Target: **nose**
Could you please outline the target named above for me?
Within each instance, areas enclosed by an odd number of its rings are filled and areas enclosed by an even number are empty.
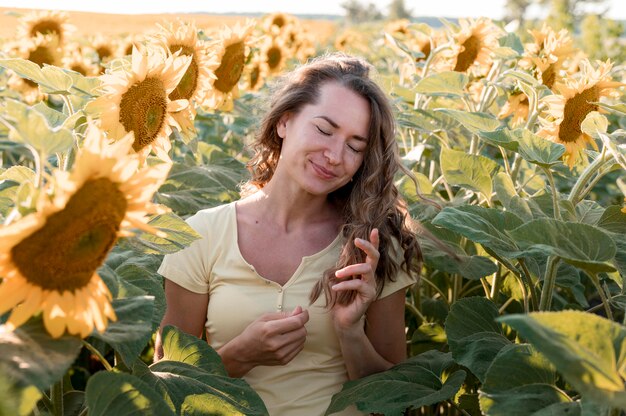
[[[343,149],[343,145],[336,143],[330,143],[326,148],[323,153],[329,164],[333,165],[337,165],[341,162]]]

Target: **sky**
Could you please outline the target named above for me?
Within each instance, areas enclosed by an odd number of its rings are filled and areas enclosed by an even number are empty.
[[[182,0],[16,0],[0,0],[0,7],[30,8],[129,14],[145,14],[207,12],[211,13],[246,12],[252,13],[257,12],[266,13],[278,11],[294,14],[330,14],[343,15],[342,0]],[[427,16],[456,18],[461,17],[477,17],[481,16],[498,19],[503,17],[505,0],[405,0],[406,7],[411,10],[414,17]],[[606,4],[610,7],[607,17],[620,20],[626,20],[626,0],[607,0]],[[383,11],[390,0],[361,0],[366,3],[373,2]]]

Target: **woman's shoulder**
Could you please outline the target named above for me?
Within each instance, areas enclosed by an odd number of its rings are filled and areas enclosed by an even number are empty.
[[[201,231],[197,228],[203,229],[227,226],[230,223],[229,220],[234,213],[235,209],[235,201],[225,204],[207,208],[198,211],[193,215],[186,219],[187,223],[193,227],[197,231]]]

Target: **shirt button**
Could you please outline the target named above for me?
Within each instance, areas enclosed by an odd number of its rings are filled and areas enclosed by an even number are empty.
[[[279,293],[282,293],[283,291],[282,287],[281,289],[280,287],[278,290]]]

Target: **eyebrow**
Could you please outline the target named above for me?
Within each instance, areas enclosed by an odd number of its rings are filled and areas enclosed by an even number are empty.
[[[330,124],[333,128],[337,128],[340,126],[330,118],[326,116],[322,115],[320,115],[313,118],[320,118],[324,120]],[[361,136],[357,135],[353,135],[352,137],[360,141],[366,142],[369,141],[365,138]]]

